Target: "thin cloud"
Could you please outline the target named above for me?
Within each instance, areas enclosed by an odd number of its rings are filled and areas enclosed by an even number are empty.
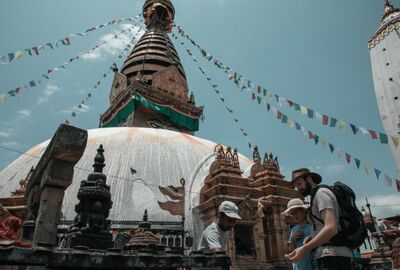
[[[44,90],[43,93],[43,95],[39,97],[38,101],[38,105],[42,105],[47,103],[52,95],[56,92],[60,90],[61,89],[57,86],[53,84],[48,84]]]
[[[29,110],[25,109],[23,110],[19,110],[17,113],[17,115],[18,119],[23,120],[30,119],[32,114],[33,113]]]
[[[398,215],[400,215],[400,196],[392,194],[390,195],[375,195],[368,197],[368,200],[371,206],[371,209],[372,215],[378,218],[383,218]],[[366,207],[366,202],[365,198],[358,198],[357,201],[357,206],[361,207],[362,206]]]
[[[134,26],[131,24],[125,24],[121,25],[121,30],[133,29],[129,32],[124,32],[126,33],[119,34],[117,38],[115,38],[119,31],[114,31],[114,33],[107,34],[100,37],[100,42],[107,42],[103,44],[98,48],[87,53],[81,56],[84,60],[96,60],[103,59],[108,55],[114,56],[122,52],[125,47],[129,44],[134,34],[138,32],[139,28],[140,27]],[[142,30],[140,30],[140,36],[145,32]]]
[[[15,141],[9,141],[7,142],[2,142],[0,145],[4,147],[13,148],[17,148],[21,145],[17,142]]]
[[[7,138],[12,136],[12,132],[6,131],[0,131],[0,137]]]

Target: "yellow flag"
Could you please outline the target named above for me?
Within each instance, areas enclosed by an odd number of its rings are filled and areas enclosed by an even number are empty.
[[[262,201],[258,201],[257,207],[257,211],[260,218],[261,218],[265,217],[264,210],[264,205],[260,202]]]
[[[293,128],[294,126],[294,121],[290,119],[288,119],[287,125],[289,128]]]
[[[365,171],[367,175],[371,175],[371,173],[372,167],[370,165],[366,164],[364,166]]]
[[[307,108],[302,105],[301,104],[300,109],[302,114],[307,115],[308,113],[308,112]]]
[[[17,59],[21,58],[23,54],[22,51],[16,51],[14,55],[15,59]]]
[[[346,127],[346,122],[345,122],[342,120],[340,120],[338,125],[338,129],[341,131],[345,131]]]
[[[393,143],[394,144],[397,149],[399,145],[399,138],[392,136],[391,136]]]
[[[0,94],[0,102],[3,103],[5,99],[6,95],[4,94]]]
[[[327,143],[324,139],[320,139],[320,144],[324,149],[327,145]]]

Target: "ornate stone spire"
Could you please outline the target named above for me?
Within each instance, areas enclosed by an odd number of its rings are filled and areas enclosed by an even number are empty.
[[[381,20],[382,22],[392,14],[396,12],[399,12],[400,10],[392,5],[389,1],[390,0],[384,0],[384,15],[383,15]]]

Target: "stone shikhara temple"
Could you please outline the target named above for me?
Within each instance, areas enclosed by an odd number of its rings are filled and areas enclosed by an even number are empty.
[[[168,269],[214,267],[221,269],[292,269],[291,263],[285,260],[290,229],[294,222],[281,216],[289,199],[302,197],[281,174],[278,158],[269,153],[262,155],[255,146],[252,161],[231,148],[195,136],[204,108],[196,105],[194,94],[190,93],[183,66],[168,34],[172,28],[175,10],[170,0],[146,0],[143,7],[144,21],[147,29],[119,71],[116,67],[109,98],[110,106],[100,117],[101,128],[86,131],[62,124],[51,139],[32,148],[0,172],[0,219],[13,215],[23,219],[22,241],[32,241],[33,248],[19,248],[11,243],[0,242],[0,264],[12,267],[33,266],[39,269]],[[242,218],[230,234],[226,253],[217,254],[199,253],[196,248],[202,232],[218,215],[218,206],[224,199],[237,203]]]

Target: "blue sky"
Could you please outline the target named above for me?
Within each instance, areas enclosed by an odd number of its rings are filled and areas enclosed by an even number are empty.
[[[376,103],[367,41],[379,25],[383,10],[383,1],[345,0],[328,1],[260,0],[174,0],[177,24],[182,26],[199,44],[217,58],[258,84],[278,94],[323,113],[378,131],[383,131]],[[115,40],[100,49],[70,64],[65,71],[57,72],[40,86],[25,90],[16,98],[8,98],[4,103],[0,103],[0,145],[23,151],[51,137],[58,125],[67,119],[73,108],[90,92],[93,96],[71,124],[88,129],[98,127],[99,115],[108,108],[108,97],[112,76],[108,76],[102,85],[94,91],[92,87],[115,60],[120,68],[122,61],[117,56],[131,37],[127,33],[122,40]],[[339,159],[328,150],[315,145],[294,129],[287,128],[249,98],[246,93],[239,92],[220,70],[202,59],[196,50],[187,44],[215,83],[219,85],[227,105],[233,109],[241,127],[247,131],[253,144],[257,144],[262,153],[268,151],[278,155],[284,175],[289,179],[291,170],[300,167],[308,167],[320,173],[328,184],[340,179],[353,187],[361,201],[368,196],[378,216],[391,215],[400,212],[399,206],[379,207],[379,205],[399,205],[400,199],[394,187],[387,187],[374,176],[366,176],[363,170],[357,170],[354,164],[348,166],[343,158]],[[134,0],[98,1],[3,0],[0,5],[0,55],[57,40],[111,20],[135,16],[140,12],[144,1]],[[48,69],[59,66],[64,62],[103,41],[109,39],[127,25],[113,25],[98,30],[85,37],[72,38],[71,46],[62,46],[58,49],[42,51],[40,56],[24,56],[8,65],[0,65],[0,92],[6,92],[39,77]],[[247,144],[233,120],[181,46],[174,42],[186,71],[190,89],[195,93],[197,104],[205,106],[205,120],[196,136],[236,147],[246,156],[251,157]],[[394,177],[398,177],[389,147],[360,134],[352,135],[351,131],[343,132],[319,125],[315,120],[307,119],[290,109],[271,102],[275,106],[292,118],[335,145]],[[20,154],[0,149],[0,169],[4,168]],[[394,4],[400,6],[400,2],[392,0]]]

